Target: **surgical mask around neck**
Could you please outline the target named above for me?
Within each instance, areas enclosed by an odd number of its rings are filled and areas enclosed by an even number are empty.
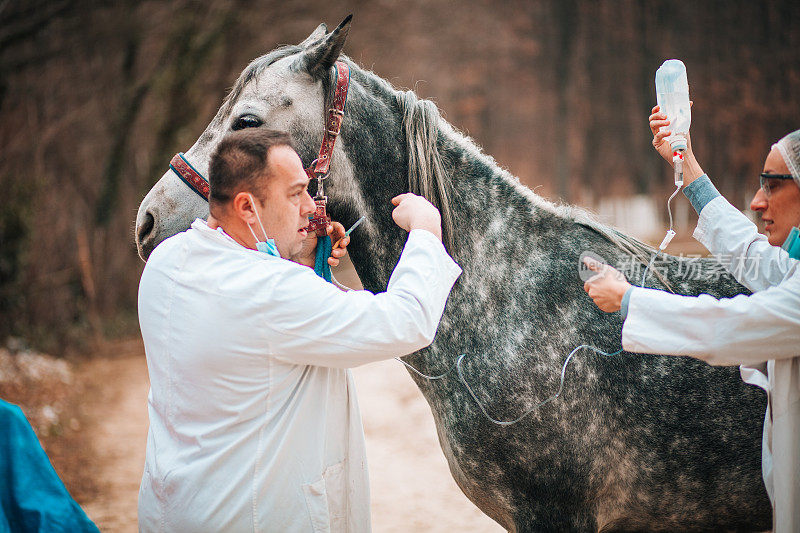
[[[255,205],[254,199],[250,193],[249,195],[258,223],[262,230],[265,240],[266,241],[260,241],[250,225],[248,223],[248,227],[256,242],[256,249],[260,252],[276,257],[281,257],[274,240],[269,238],[268,237]]]
[[[791,230],[789,235],[781,247],[788,253],[791,258],[796,259],[800,259],[800,228],[794,226]]]

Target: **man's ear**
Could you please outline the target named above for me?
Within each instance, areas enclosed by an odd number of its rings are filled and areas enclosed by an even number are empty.
[[[248,225],[257,223],[256,213],[255,212],[256,206],[254,206],[249,193],[243,191],[236,194],[231,201],[231,209],[236,218],[240,219]]]

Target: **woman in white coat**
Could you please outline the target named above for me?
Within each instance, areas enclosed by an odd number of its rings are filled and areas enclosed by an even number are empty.
[[[602,310],[609,312],[619,311],[623,314],[622,346],[628,352],[692,356],[714,365],[741,365],[742,380],[766,390],[768,397],[763,433],[762,470],[767,491],[773,506],[773,530],[777,533],[800,531],[800,262],[780,247],[789,239],[793,239],[792,228],[800,225],[800,129],[774,144],[767,157],[760,180],[761,186],[751,203],[751,209],[760,213],[768,236],[759,234],[755,225],[721,196],[699,165],[689,145],[686,155],[684,192],[700,216],[694,234],[753,295],[718,300],[708,295],[689,297],[633,286],[617,271],[608,265],[587,262],[587,266],[599,273],[586,282],[584,288]],[[672,161],[672,152],[666,138],[671,132],[660,128],[670,123],[656,106],[650,119],[654,147],[668,162]]]

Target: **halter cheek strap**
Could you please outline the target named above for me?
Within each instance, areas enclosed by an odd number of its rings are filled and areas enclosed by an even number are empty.
[[[337,61],[334,66],[336,82],[334,96],[326,115],[326,126],[318,156],[305,171],[311,179],[316,178],[322,174],[323,178],[328,172],[336,139],[340,132],[344,116],[344,111],[349,87],[350,73],[349,67],[345,62]]]
[[[338,61],[334,64],[336,83],[335,90],[331,106],[326,115],[326,125],[318,156],[305,170],[309,178],[317,181],[317,191],[314,199],[316,206],[316,210],[309,220],[308,233],[315,232],[318,237],[327,237],[326,229],[331,220],[326,211],[327,198],[324,194],[324,186],[323,182],[328,173],[336,139],[340,133],[349,86],[350,72],[349,67],[345,62]]]

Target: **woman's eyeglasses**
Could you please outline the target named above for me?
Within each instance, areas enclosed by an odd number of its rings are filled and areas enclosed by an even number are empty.
[[[759,177],[760,186],[768,199],[771,195],[773,190],[777,188],[782,182],[782,180],[793,179],[793,176],[788,174],[777,174],[765,173],[761,172]]]

